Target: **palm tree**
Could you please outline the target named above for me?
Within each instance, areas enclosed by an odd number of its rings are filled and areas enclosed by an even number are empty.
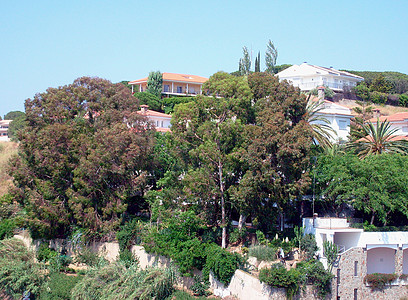
[[[336,134],[336,132],[329,126],[330,122],[319,112],[324,109],[324,101],[319,100],[315,101],[311,100],[311,96],[309,94],[306,108],[308,117],[307,120],[313,131],[314,143],[320,145],[324,148],[331,147],[332,145],[331,141]]]
[[[370,122],[365,124],[360,124],[363,129],[364,137],[354,142],[349,143],[347,146],[348,149],[355,151],[360,158],[364,158],[370,155],[374,155],[384,153],[393,153],[408,154],[408,141],[400,138],[394,135],[394,133],[399,130],[396,128],[392,129],[390,123],[386,120],[382,123],[378,118],[376,125]]]

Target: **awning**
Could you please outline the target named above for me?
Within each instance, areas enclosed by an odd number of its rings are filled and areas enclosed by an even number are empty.
[[[367,250],[373,249],[376,248],[388,248],[396,250],[398,249],[398,244],[367,244],[366,246]]]

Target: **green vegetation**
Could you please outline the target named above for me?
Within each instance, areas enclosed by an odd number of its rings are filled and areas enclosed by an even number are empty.
[[[161,72],[159,71],[153,71],[155,72],[150,72],[148,78],[147,83],[147,87],[146,92],[147,92],[159,98],[161,97],[162,89],[163,77]]]
[[[256,257],[258,261],[274,261],[277,257],[277,253],[278,249],[274,247],[272,247],[261,245],[255,245],[249,247],[248,256],[255,257]]]
[[[15,239],[7,239],[0,241],[0,290],[2,290],[8,295],[18,299],[22,296],[24,292],[29,292],[32,294],[37,295],[46,279],[44,271],[45,267],[43,264],[35,262],[35,256],[33,252],[28,251],[25,245],[22,241]]]
[[[270,268],[261,269],[259,276],[260,281],[264,282],[272,287],[279,288],[286,288],[287,299],[292,299],[296,294],[300,292],[300,288],[306,284],[313,284],[319,298],[325,299],[327,295],[331,293],[331,281],[333,276],[330,272],[326,271],[321,263],[317,261],[309,261],[307,262],[299,263],[295,269],[286,270],[286,268],[280,263],[272,265]]]
[[[346,71],[353,74],[363,77],[365,82],[369,86],[373,85],[373,90],[390,93],[401,94],[408,92],[408,75],[398,72],[385,72],[363,71]]]
[[[48,281],[42,287],[40,291],[39,298],[41,300],[67,300],[72,299],[71,293],[76,284],[82,280],[83,276],[79,275],[71,276],[66,274],[60,273],[54,273],[56,272],[50,274]]]

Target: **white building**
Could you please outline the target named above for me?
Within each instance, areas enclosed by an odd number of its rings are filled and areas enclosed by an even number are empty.
[[[299,87],[303,91],[309,91],[323,85],[324,86],[328,87],[337,92],[343,91],[344,87],[354,87],[359,82],[364,80],[364,78],[344,71],[339,71],[332,68],[327,68],[303,63],[299,65],[294,65],[276,74],[279,78],[280,81],[287,80],[292,83],[295,87]]]
[[[334,130],[334,134],[332,134],[331,142],[336,142],[347,141],[350,133],[350,122],[353,117],[351,113],[351,109],[347,107],[343,106],[327,100],[320,100],[322,104],[319,108],[320,109],[316,114],[316,116],[321,116],[325,118],[329,123],[329,124],[320,121],[314,122],[328,125]],[[320,101],[316,98],[310,101]]]
[[[0,120],[0,141],[10,141],[8,134],[8,132],[9,124],[13,121],[11,120]]]
[[[137,112],[137,113],[146,117],[151,122],[152,122],[158,132],[168,132],[170,131],[171,123],[171,115],[170,115],[152,110],[148,110],[148,105],[140,105],[141,109],[141,110]]]
[[[394,134],[394,135],[401,136],[408,136],[408,112],[399,112],[401,113],[396,113],[392,115],[388,116],[382,116],[377,119],[377,117],[370,119],[370,122],[376,124],[377,120],[381,122],[387,121],[390,123],[392,131],[394,129],[396,130]]]

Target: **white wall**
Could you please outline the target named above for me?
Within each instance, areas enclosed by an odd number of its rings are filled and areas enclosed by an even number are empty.
[[[345,250],[347,250],[357,245],[360,238],[361,233],[359,232],[336,232],[334,236],[334,242],[336,245],[340,245],[345,246]]]
[[[378,273],[382,273],[391,274],[395,272],[395,254],[396,250],[388,248],[374,248],[367,251],[367,274]]]

